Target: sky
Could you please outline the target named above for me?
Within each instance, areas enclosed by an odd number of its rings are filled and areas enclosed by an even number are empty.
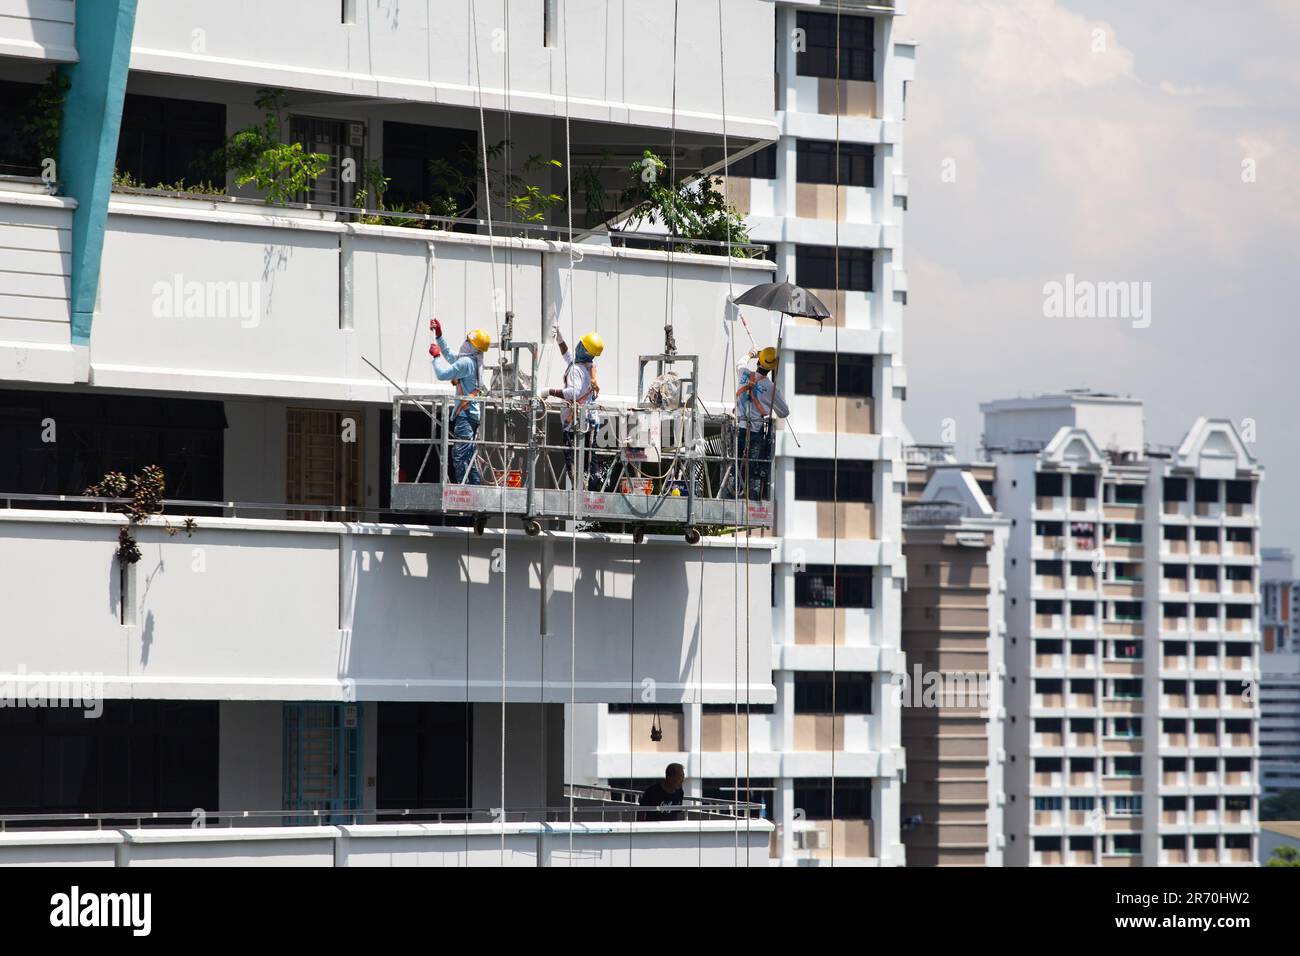
[[[908,91],[904,167],[910,185],[904,256],[910,290],[902,353],[909,377],[904,419],[918,443],[954,439],[959,456],[972,456],[979,447],[982,401],[1086,387],[1143,399],[1148,443],[1176,446],[1198,416],[1228,418],[1255,437],[1249,447],[1267,471],[1261,497],[1263,546],[1300,546],[1300,427],[1297,423],[1300,253],[1300,0],[1242,0],[1230,5],[1199,0],[911,0],[896,33],[917,41],[916,76]],[[1045,286],[1074,282],[1132,283],[1150,292],[1145,315],[1061,317],[1047,315]]]

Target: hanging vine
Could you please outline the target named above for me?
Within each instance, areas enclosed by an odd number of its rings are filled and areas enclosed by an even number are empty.
[[[117,557],[123,567],[136,563],[141,559],[141,554],[132,530],[155,516],[162,516],[164,511],[165,477],[163,469],[156,465],[148,465],[137,474],[129,477],[119,472],[109,472],[98,482],[87,487],[82,494],[86,496],[129,499],[117,507],[128,519],[128,523],[119,530]],[[180,527],[174,526],[163,520],[163,528],[169,536],[174,536],[183,528],[189,537],[198,529],[195,520],[190,517],[185,519]]]

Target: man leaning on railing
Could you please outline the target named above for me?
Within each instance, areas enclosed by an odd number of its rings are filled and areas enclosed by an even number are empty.
[[[679,807],[683,805],[683,787],[685,779],[684,766],[679,763],[671,763],[666,767],[664,780],[657,782],[643,792],[639,800],[639,806],[652,808],[638,813],[637,820],[644,822],[663,820],[684,820],[686,815],[681,811],[671,811],[666,808],[675,806]]]

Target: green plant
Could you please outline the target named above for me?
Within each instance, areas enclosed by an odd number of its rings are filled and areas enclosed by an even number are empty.
[[[264,112],[263,123],[239,131],[229,138],[219,157],[220,164],[234,173],[236,185],[242,186],[252,183],[265,194],[268,201],[283,205],[308,188],[328,168],[329,158],[327,154],[307,152],[301,143],[285,143],[281,141],[282,120],[281,115],[284,108],[284,90],[259,89],[255,105]]]
[[[58,160],[63,107],[70,84],[68,77],[57,68],[52,70],[33,99],[31,111],[23,127],[24,133],[35,137],[38,153],[38,165],[49,159]]]
[[[607,151],[599,159],[599,164],[587,163],[578,173],[572,187],[582,196],[590,224],[606,222],[612,214],[609,205],[611,196],[599,173],[599,166],[604,166],[613,158],[613,154]]]
[[[1300,790],[1292,789],[1283,790],[1271,797],[1263,799],[1260,803],[1260,819],[1264,821],[1293,820],[1300,819]]]
[[[361,178],[364,184],[354,195],[354,206],[361,211],[357,219],[359,223],[371,225],[387,225],[411,228],[431,228],[431,223],[427,220],[393,214],[410,213],[418,215],[430,215],[430,206],[426,203],[417,203],[408,208],[405,204],[386,204],[384,197],[392,179],[384,175],[379,163],[371,161],[364,165]],[[367,205],[372,191],[375,197],[373,210]]]
[[[550,211],[565,202],[565,197],[529,181],[529,177],[541,170],[563,169],[563,164],[557,159],[546,159],[540,154],[530,154],[517,170],[501,169],[500,165],[508,155],[513,145],[511,140],[503,140],[486,148],[487,170],[482,152],[471,146],[463,147],[459,163],[440,157],[429,162],[428,166],[436,192],[432,206],[437,215],[457,218],[474,216],[478,211],[478,185],[481,180],[486,183],[493,208],[505,208],[514,214],[514,222],[543,223]]]
[[[742,245],[750,241],[743,218],[720,190],[722,178],[707,176],[693,181],[672,183],[667,164],[651,150],[645,150],[642,159],[633,162],[628,169],[628,185],[622,193],[623,203],[633,205],[623,228],[634,229],[644,222],[663,225],[673,237],[689,240],[705,240]],[[677,246],[678,251],[726,254],[726,246],[694,245],[688,243]],[[743,257],[747,252],[733,249],[732,255]]]
[[[165,478],[163,470],[157,465],[148,465],[137,474],[129,477],[119,472],[109,472],[98,482],[84,489],[83,495],[110,498],[129,498],[117,509],[129,519],[119,532],[117,558],[123,567],[137,562],[142,558],[132,528],[147,521],[154,516],[161,516],[164,510]],[[198,526],[193,518],[186,518],[181,526],[191,537]],[[176,534],[182,529],[171,525],[164,519],[163,526],[168,536]]]
[[[115,169],[113,175],[112,184],[114,189],[146,189],[166,192],[181,193],[193,195],[225,195],[225,190],[208,182],[200,182],[187,185],[184,179],[179,180],[174,183],[158,183],[150,185],[136,179],[128,172]]]
[[[1269,867],[1291,867],[1300,868],[1300,851],[1293,847],[1287,846],[1280,846],[1273,849],[1271,857],[1265,865]]]

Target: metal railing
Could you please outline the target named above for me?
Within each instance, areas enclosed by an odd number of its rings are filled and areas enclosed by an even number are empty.
[[[500,808],[304,809],[221,811],[142,811],[16,814],[0,814],[0,832],[81,829],[97,831],[157,827],[204,829],[233,828],[241,826],[328,826],[405,823],[443,824],[568,823],[571,809],[567,806]],[[572,817],[575,823],[716,821],[737,821],[763,819],[766,811],[762,804],[701,797],[684,796],[681,806],[647,807],[639,805],[640,792],[600,786],[566,785],[564,796],[574,798]]]
[[[339,221],[357,221],[374,218],[405,224],[409,222],[424,224],[409,227],[435,232],[487,229],[490,225],[495,238],[532,238],[579,243],[594,236],[606,236],[612,244],[639,247],[643,242],[646,248],[687,246],[730,251],[747,258],[760,258],[771,249],[767,244],[683,237],[664,234],[605,231],[539,223],[481,219],[405,211],[372,209],[320,203],[289,202],[273,204],[260,199],[217,193],[200,193],[138,187],[113,186],[113,194],[213,202],[249,208],[318,212],[334,216]]]

